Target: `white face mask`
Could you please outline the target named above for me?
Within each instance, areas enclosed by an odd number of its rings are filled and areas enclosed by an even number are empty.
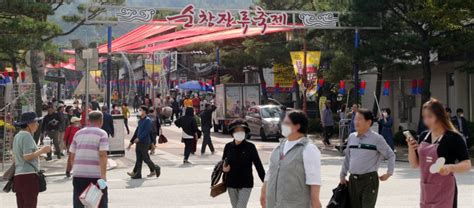
[[[246,133],[241,131],[239,132],[237,132],[233,133],[233,136],[235,140],[239,141],[243,141],[245,139],[246,135]]]
[[[286,125],[282,125],[281,127],[282,133],[283,136],[287,138],[292,132],[292,130],[290,126]]]

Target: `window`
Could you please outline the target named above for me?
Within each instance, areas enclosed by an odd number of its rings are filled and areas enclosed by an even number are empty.
[[[264,108],[261,108],[262,119],[263,118],[279,118],[280,116],[280,112],[281,112],[280,108],[276,107],[268,107]]]

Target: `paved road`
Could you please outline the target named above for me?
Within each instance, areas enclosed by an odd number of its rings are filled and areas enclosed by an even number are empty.
[[[209,179],[214,163],[221,158],[224,144],[232,140],[227,136],[216,134],[212,135],[217,152],[214,156],[210,154],[191,156],[190,161],[195,164],[188,166],[182,166],[184,144],[180,144],[180,130],[173,126],[164,127],[164,132],[170,141],[166,144],[159,145],[157,153],[151,159],[162,166],[162,175],[159,179],[153,178],[148,178],[140,180],[131,180],[125,173],[131,170],[135,156],[133,150],[126,153],[125,157],[116,157],[112,158],[117,164],[116,168],[108,172],[109,198],[109,207],[115,208],[130,207],[142,207],[213,208],[230,207],[228,196],[224,194],[215,198],[209,197]],[[410,169],[407,163],[398,162],[395,175],[389,181],[381,183],[377,207],[417,207],[419,195],[419,175],[417,170]],[[72,188],[71,179],[67,179],[61,176],[48,177],[48,191],[39,195],[39,207],[71,207],[72,201]],[[323,185],[321,193],[321,200],[324,206],[331,196],[331,189],[337,185],[342,158],[334,151],[322,150],[322,166]],[[472,207],[474,203],[474,172],[457,176],[459,192],[459,201],[460,207]],[[256,145],[266,168],[268,168],[268,158],[271,151],[277,144],[277,142],[263,142],[256,139],[252,140]],[[259,207],[259,196],[261,184],[256,176],[256,186],[253,190],[248,207]],[[11,194],[0,193],[0,199],[1,207],[15,207],[15,195]],[[133,128],[136,119],[131,119],[130,123]],[[379,172],[385,172],[385,166]],[[144,166],[144,173],[148,172]],[[62,161],[56,161],[58,165]],[[0,183],[2,187],[5,183]]]

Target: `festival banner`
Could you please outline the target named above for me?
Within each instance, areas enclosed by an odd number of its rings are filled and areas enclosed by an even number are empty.
[[[306,66],[307,64],[307,72],[308,74],[312,73],[316,73],[318,66],[319,68],[320,62],[321,52],[319,51],[307,51]],[[304,56],[304,52],[302,51],[291,51],[290,54],[292,61],[292,66],[293,64],[295,74],[302,75],[304,66],[304,60],[303,62]]]
[[[278,64],[276,64],[273,66],[274,84],[276,85],[278,84],[280,88],[291,88],[293,85],[294,76],[293,72],[290,67]]]

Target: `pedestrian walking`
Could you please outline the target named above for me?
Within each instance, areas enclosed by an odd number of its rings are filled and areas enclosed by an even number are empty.
[[[138,109],[140,105],[140,99],[137,93],[136,92],[134,97],[133,104],[133,109],[134,113],[138,112]]]
[[[359,105],[357,104],[353,104],[351,108],[350,117],[351,118],[350,125],[350,133],[352,133],[356,131],[355,128],[355,121],[354,123],[355,116],[359,107]]]
[[[450,121],[450,119],[442,105],[437,99],[431,99],[423,105],[422,112],[423,120],[428,130],[422,133],[417,141],[414,137],[407,137],[407,141],[409,148],[408,157],[411,167],[420,169],[420,184],[421,188],[420,207],[425,208],[439,207],[440,208],[457,207],[457,188],[455,174],[468,172],[472,167],[467,148],[465,143],[462,137]]]
[[[163,102],[163,106],[166,106],[171,107],[171,105],[173,101],[173,99],[169,96],[171,95],[167,95],[165,98],[165,100]]]
[[[84,205],[80,201],[79,197],[90,184],[96,184],[99,179],[106,180],[107,164],[107,153],[109,150],[108,134],[101,127],[103,123],[103,114],[99,111],[93,111],[89,113],[89,124],[85,127],[76,132],[76,133],[70,147],[70,156],[73,163],[73,208],[84,208]],[[103,194],[98,208],[104,208],[108,207],[108,189],[107,187],[101,190]]]
[[[58,159],[61,159],[60,149],[61,151],[61,149],[59,145],[59,132],[60,124],[62,121],[62,119],[51,104],[47,108],[48,113],[47,114],[44,118],[42,123],[41,132],[44,136],[47,136],[51,138],[53,142],[54,146],[54,152]],[[47,161],[52,160],[52,154],[53,153],[49,152],[46,159]]]
[[[394,145],[392,129],[393,125],[393,119],[391,116],[391,110],[388,108],[382,110],[382,116],[379,120],[379,124],[381,127],[381,134],[384,138],[385,140],[392,150],[395,150]]]
[[[195,112],[198,113],[200,112],[200,107],[201,99],[198,93],[197,92],[194,96],[194,98],[192,100],[192,104]]]
[[[216,108],[215,106],[210,104],[206,104],[205,109],[200,115],[201,121],[201,127],[203,135],[203,139],[201,149],[201,155],[204,155],[207,146],[209,146],[209,148],[212,154],[216,153],[215,152],[211,137],[212,119],[212,115]]]
[[[159,108],[161,109],[163,106],[163,98],[162,100],[161,95],[162,94],[158,93],[157,92],[156,97],[154,100],[153,105],[154,109]]]
[[[159,134],[161,130],[161,126],[159,116],[156,111],[153,110],[153,108],[150,108],[148,112],[148,117],[151,119],[152,123],[150,138],[151,140],[150,151],[151,149],[150,154],[152,155],[154,154],[157,142],[157,139],[156,139]]]
[[[77,132],[78,131],[79,131],[81,127],[80,122],[80,118],[74,117],[72,117],[70,121],[70,125],[66,128],[64,136],[64,142],[66,145],[68,152],[68,157],[66,169],[66,177],[70,178],[70,173],[72,169],[72,157],[70,156],[70,152],[69,150],[72,143],[74,137]]]
[[[146,94],[144,98],[142,103],[144,103],[142,104],[148,107],[148,108],[153,106],[153,103],[149,95],[150,94]]]
[[[461,135],[462,135],[466,143],[467,144],[471,144],[467,141],[469,141],[470,135],[468,124],[468,122],[465,118],[463,109],[459,108],[456,111],[456,116],[454,116],[453,120],[453,124]]]
[[[182,128],[182,141],[185,145],[184,152],[184,157],[183,164],[191,164],[188,160],[193,148],[193,143],[198,137],[198,133],[199,131],[197,123],[195,119],[194,118],[194,110],[192,107],[188,107],[185,111],[185,115],[182,117],[175,121],[175,125],[179,128]]]
[[[33,138],[34,133],[37,131],[39,126],[38,121],[41,120],[34,112],[26,112],[21,115],[21,120],[14,124],[21,129],[15,136],[13,140],[13,145],[12,147],[15,164],[14,185],[14,189],[16,196],[17,207],[33,208],[37,206],[37,200],[40,189],[39,186],[39,178],[35,171],[39,170],[39,158],[41,154],[48,153],[51,151],[51,146],[45,145],[39,150]]]
[[[185,109],[189,107],[193,107],[193,99],[190,98],[190,96],[186,96],[186,97],[183,102],[183,105]]]
[[[347,148],[345,150],[345,157],[340,176],[340,184],[348,184],[350,199],[352,208],[368,208],[375,207],[379,188],[379,181],[386,181],[391,177],[394,171],[395,163],[395,154],[381,135],[369,129],[373,123],[374,117],[371,111],[362,108],[357,111],[354,119],[356,132],[350,134],[348,140]],[[379,177],[377,171],[383,158],[388,160],[388,169],[386,173]],[[348,172],[350,172],[349,181],[345,180]]]
[[[69,126],[69,121],[68,116],[65,112],[65,107],[63,104],[59,104],[57,111],[58,115],[61,119],[61,121],[59,124],[59,128],[58,137],[60,149],[60,155],[63,156],[65,156],[64,155],[63,151],[67,151],[67,148],[65,143],[64,142],[64,137],[65,131],[67,126]]]
[[[302,207],[308,207],[317,208],[321,207],[320,199],[321,173],[321,155],[319,150],[306,136],[308,129],[308,119],[304,113],[300,111],[293,111],[288,113],[283,122],[282,127],[282,133],[285,138],[273,151],[270,157],[269,169],[265,177],[265,181],[262,187],[260,200],[262,207],[273,208]]]
[[[127,132],[127,134],[130,134],[130,132],[128,124],[128,120],[130,117],[130,112],[128,106],[128,105],[125,101],[122,105],[122,112],[124,119],[124,124],[126,128]]]
[[[119,94],[117,90],[114,90],[113,94],[112,95],[112,103],[114,104],[118,104],[119,98],[120,100]]]
[[[341,120],[345,119],[347,118],[346,107],[347,109],[346,104],[342,104],[340,107],[340,108],[337,113],[338,113],[340,121]]]
[[[263,183],[265,176],[265,171],[262,164],[257,150],[254,144],[245,140],[250,131],[247,122],[241,119],[233,121],[229,126],[229,131],[232,135],[234,139],[233,141],[226,144],[222,158],[225,162],[224,163],[223,170],[226,174],[225,180],[225,184],[227,188],[231,203],[233,208],[246,208],[252,189],[254,185],[252,165],[254,165],[261,180]]]
[[[122,114],[119,109],[118,105],[117,104],[113,104],[112,106],[112,110],[110,114],[113,115],[118,115]]]
[[[325,109],[323,111],[322,120],[322,124],[324,129],[323,134],[323,141],[324,145],[328,146],[331,145],[330,140],[330,138],[333,134],[334,128],[334,124],[333,113],[331,109],[331,103],[330,101],[326,101],[325,105]]]
[[[138,122],[138,126],[136,130],[136,138],[131,142],[127,148],[128,151],[134,143],[136,145],[135,149],[136,155],[136,161],[134,169],[131,173],[128,173],[132,179],[138,179],[142,178],[142,165],[144,161],[152,172],[147,177],[155,176],[155,174],[158,178],[160,174],[158,166],[157,166],[151,161],[149,153],[150,147],[152,144],[151,136],[152,132],[153,124],[152,120],[148,116],[148,106],[141,106],[139,110],[139,115],[140,119]]]
[[[73,115],[77,117],[81,117],[82,110],[80,106],[79,108],[79,101],[75,100],[73,103]]]
[[[92,110],[100,110],[100,107],[96,97],[94,97],[96,96],[92,97],[92,101],[90,102]]]
[[[108,113],[108,109],[107,106],[103,106],[102,109],[103,120],[101,128],[105,131],[107,132],[108,136],[114,137],[114,132],[115,132],[114,128],[113,119],[112,115]]]
[[[172,109],[172,114],[171,119],[172,121],[176,119],[179,119],[180,115],[180,110],[181,112],[180,105],[178,99],[174,99],[171,105]]]
[[[191,154],[195,155],[195,153],[197,150],[197,142],[199,138],[200,140],[200,136],[198,136],[193,140]],[[201,128],[201,120],[200,116],[196,113],[194,116],[194,118],[198,127],[198,130],[200,126]],[[201,133],[203,132],[199,131],[197,132]]]

